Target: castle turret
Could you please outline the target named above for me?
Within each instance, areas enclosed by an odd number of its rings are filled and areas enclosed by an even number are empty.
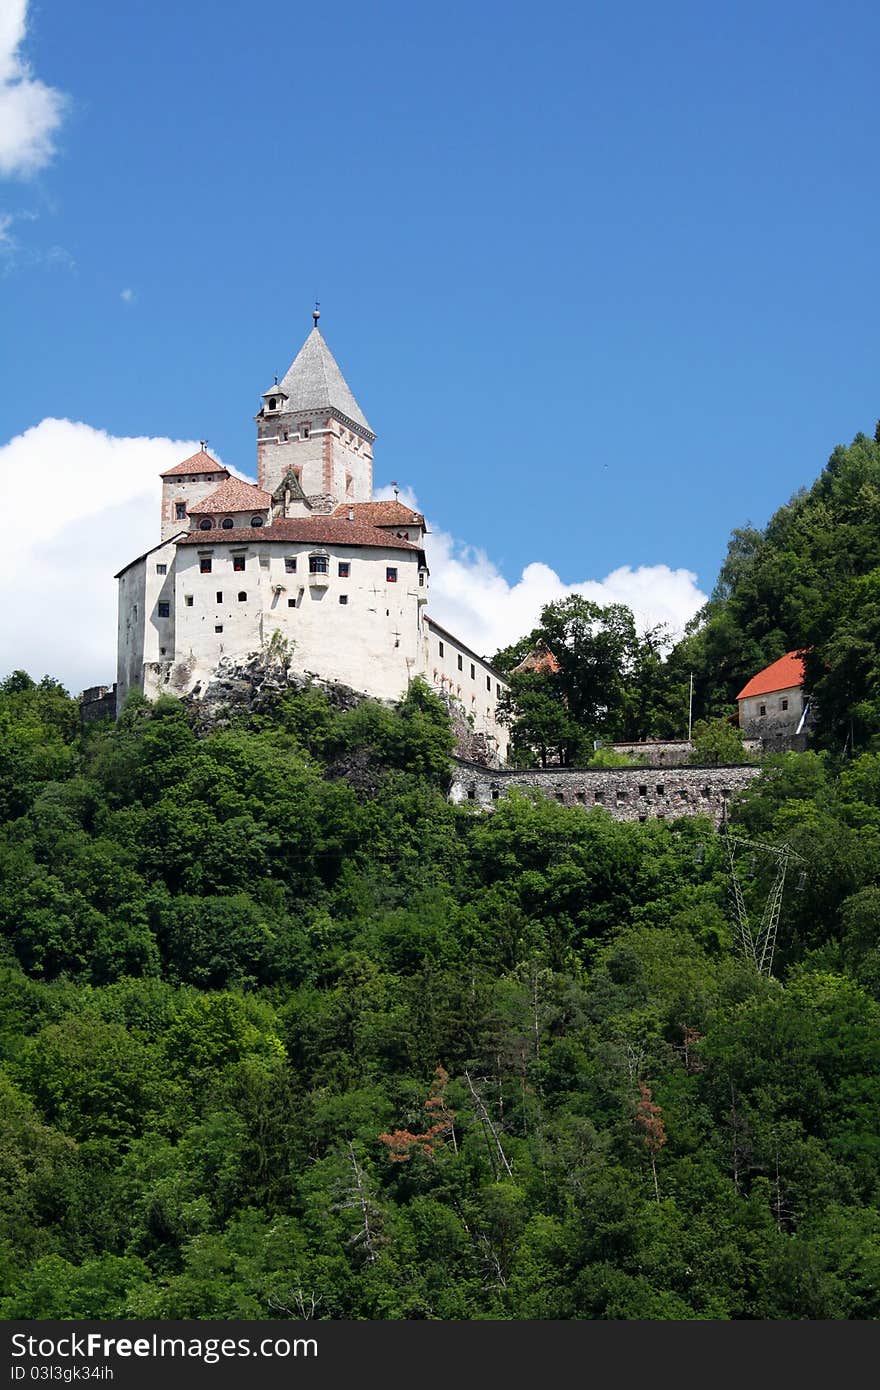
[[[283,379],[263,393],[263,406],[256,417],[258,480],[260,488],[272,494],[285,490],[289,516],[332,513],[339,505],[372,501],[374,434],[317,325],[319,314],[315,309],[314,326]],[[288,477],[297,480],[301,497],[295,488],[282,486]]]
[[[205,498],[215,491],[222,482],[230,477],[229,471],[206,452],[204,446],[195,454],[161,474],[162,482],[161,534],[163,540],[179,532],[188,530],[190,525],[189,516],[189,506]]]

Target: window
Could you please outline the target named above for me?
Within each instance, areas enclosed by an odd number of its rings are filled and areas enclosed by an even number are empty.
[[[185,606],[192,607],[194,602],[193,595],[185,595],[184,600]]]
[[[313,554],[309,556],[309,568],[310,574],[329,574],[329,556],[320,554]]]
[[[296,557],[285,557],[285,573],[295,573],[297,566]]]
[[[214,630],[217,635],[223,632],[223,624],[215,626]]]
[[[253,516],[250,521],[251,528],[259,528],[263,526],[263,518],[259,516]]]
[[[594,802],[600,804],[604,802],[604,791],[594,791]]]
[[[780,706],[783,711],[788,710],[789,702],[787,698],[782,698],[780,704]]]
[[[648,792],[647,785],[643,784],[639,786],[639,797],[646,797]]]
[[[239,591],[237,597],[237,602],[247,602],[247,593],[244,591]]]
[[[496,789],[492,789],[492,793],[491,793],[493,801],[498,801],[500,797],[500,793],[499,789],[495,788]]]
[[[473,681],[475,679],[476,673],[475,665],[471,662],[470,669],[470,677]]]
[[[222,591],[216,591],[216,599],[217,603],[223,603],[223,595]]]
[[[233,568],[234,572],[245,572],[245,556],[233,556]]]
[[[422,569],[419,572],[419,587],[424,587],[425,581],[425,573]]]
[[[766,716],[766,705],[762,703],[759,707],[759,716]]]
[[[304,422],[300,428],[301,437],[304,439],[308,439],[310,436],[310,423]]]
[[[500,682],[496,682],[496,694],[499,698],[501,695],[501,689]]]
[[[180,520],[186,518],[186,504],[183,502],[175,502],[175,519]]]
[[[156,563],[156,571],[157,575],[165,575],[167,572],[167,564]]]
[[[165,654],[166,656],[167,649],[166,647],[160,647],[160,655],[164,656]]]
[[[486,685],[487,691],[491,691],[491,679],[488,675],[486,678]]]
[[[348,605],[348,594],[339,594],[339,603],[342,605]]]
[[[162,618],[166,618],[170,616],[170,602],[166,601],[159,601],[157,607],[158,617]]]
[[[212,570],[212,561],[210,557],[202,557],[200,560],[200,572],[203,574],[209,574]]]
[[[290,598],[286,601],[289,608],[296,608],[297,604],[296,598]]]
[[[457,666],[458,670],[463,670],[463,658],[461,654],[458,654],[457,659]]]
[[[268,406],[270,410],[275,410],[277,403],[277,398],[273,396],[269,398]]]
[[[442,642],[437,642],[437,649],[442,657],[445,651],[447,649],[444,647]]]
[[[199,523],[199,530],[206,531],[212,529],[213,523],[211,519],[205,516]]]
[[[396,567],[387,566],[386,569],[386,583],[397,583],[398,572]]]
[[[350,562],[339,562],[338,569],[338,574],[340,578],[350,578]]]
[[[656,793],[661,796],[665,795],[665,784],[656,784]]]
[[[222,529],[233,529],[234,525],[234,519],[230,517],[227,517],[222,520],[221,525]]]

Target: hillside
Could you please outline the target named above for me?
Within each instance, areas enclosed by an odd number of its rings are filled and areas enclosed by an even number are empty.
[[[880,757],[865,753],[838,772],[816,754],[775,759],[735,815],[743,835],[789,842],[810,860],[804,891],[785,895],[776,980],[757,975],[733,953],[723,848],[706,821],[620,825],[606,815],[513,796],[488,817],[451,806],[444,797],[451,736],[443,707],[418,685],[395,712],[368,702],[342,713],[309,689],[229,728],[199,735],[182,704],[131,702],[120,725],[79,730],[75,706],[54,683],[12,676],[0,690],[2,994],[2,1312],[3,1317],[661,1318],[876,1318],[880,1225],[875,1080],[880,1058]],[[760,906],[761,873],[745,889]]]

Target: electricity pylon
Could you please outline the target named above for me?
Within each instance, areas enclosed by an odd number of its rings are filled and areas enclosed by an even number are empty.
[[[745,958],[754,964],[759,973],[769,976],[771,973],[787,868],[790,860],[806,862],[787,845],[777,846],[737,838],[728,834],[723,835],[728,857],[736,921],[736,944]],[[775,873],[764,906],[760,922],[756,930],[752,929],[735,865],[736,853],[740,848],[768,854],[775,862]],[[796,888],[801,891],[806,878],[803,872]]]

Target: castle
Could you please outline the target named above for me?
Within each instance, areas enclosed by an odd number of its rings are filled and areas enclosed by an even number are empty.
[[[271,648],[289,652],[291,668],[383,700],[398,700],[417,676],[441,693],[500,761],[506,756],[508,734],[496,715],[505,681],[492,665],[428,616],[429,574],[424,548],[425,517],[398,501],[373,501],[373,432],[318,327],[317,309],[312,329],[285,376],[263,393],[257,423],[257,485],[236,478],[203,448],[162,474],[161,540],[119,572],[117,711],[132,688],[154,698],[163,691],[183,695],[201,690],[222,664]]]

